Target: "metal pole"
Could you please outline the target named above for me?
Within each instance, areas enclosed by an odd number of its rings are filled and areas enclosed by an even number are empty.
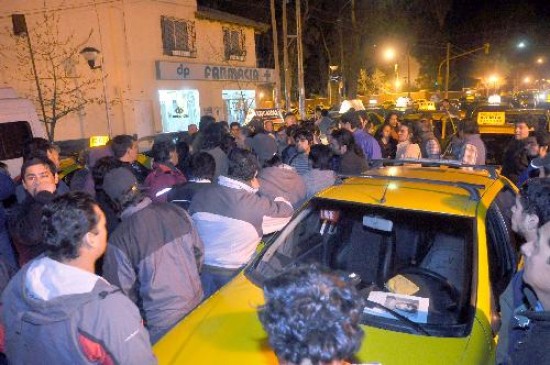
[[[301,119],[305,120],[306,116],[305,107],[305,92],[304,79],[303,56],[302,29],[301,8],[300,0],[296,0],[296,12],[297,34],[298,72],[298,81],[299,103],[299,111]]]
[[[290,110],[291,103],[290,92],[291,88],[290,83],[289,67],[288,52],[288,38],[287,10],[287,0],[282,0],[282,7],[283,25],[282,23],[283,31],[283,57],[284,79],[284,83],[285,105],[285,110]]]
[[[446,60],[446,71],[445,90],[445,98],[448,99],[449,92],[449,88],[450,68],[450,51],[451,45],[448,41],[447,45]]]
[[[343,43],[342,26],[342,22],[340,18],[339,17],[338,22],[339,41],[340,43],[340,71],[341,77],[339,82],[341,86],[341,90],[339,90],[339,103],[341,103],[344,91],[345,84],[344,81],[344,56]]]
[[[410,74],[410,53],[409,44],[407,44],[407,85],[407,96],[410,100],[411,95],[410,80],[411,79]]]
[[[281,84],[280,79],[279,53],[278,48],[278,32],[276,19],[275,8],[275,0],[270,0],[271,19],[273,36],[274,58],[274,64],[276,76],[275,78],[274,99],[275,108],[279,109],[280,105]]]

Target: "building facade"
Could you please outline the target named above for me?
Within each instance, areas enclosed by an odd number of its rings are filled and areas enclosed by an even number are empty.
[[[44,13],[54,18],[57,35],[62,41],[71,36],[72,43],[84,50],[67,63],[68,75],[76,83],[95,77],[97,86],[87,92],[99,102],[87,104],[82,110],[72,113],[59,122],[56,131],[56,140],[85,138],[94,135],[136,134],[140,137],[160,132],[186,130],[189,124],[198,122],[201,115],[210,114],[218,120],[243,122],[247,108],[255,106],[263,96],[270,92],[275,78],[274,69],[256,68],[255,33],[268,31],[268,25],[211,9],[198,8],[195,0],[74,0],[70,1],[48,0],[5,0],[0,3],[0,27],[18,32],[12,14],[24,14],[31,43],[41,42],[40,34],[47,33],[45,27],[52,28],[52,24],[43,21]],[[18,37],[11,34],[1,34],[0,42],[7,55],[0,70],[0,83],[14,87],[22,95],[36,96],[36,85],[32,79],[22,79],[21,65],[10,58],[8,44]],[[49,66],[37,64],[39,74]]]

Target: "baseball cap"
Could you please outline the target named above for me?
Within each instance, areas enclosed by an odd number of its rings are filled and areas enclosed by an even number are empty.
[[[544,167],[546,171],[547,169],[550,170],[550,154],[545,155],[547,156],[542,157],[538,157],[534,159],[531,161],[531,165],[536,168],[539,168]]]
[[[123,167],[119,167],[112,170],[106,174],[104,178],[102,187],[106,194],[114,201],[133,188],[138,188],[138,183],[136,178],[132,172],[127,168]]]

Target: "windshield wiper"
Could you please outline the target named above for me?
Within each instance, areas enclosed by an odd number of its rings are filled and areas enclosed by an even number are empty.
[[[432,335],[422,326],[418,323],[413,321],[405,316],[392,309],[389,308],[377,302],[368,299],[364,299],[366,304],[383,310],[389,313],[402,322],[407,324],[410,328],[414,329],[417,333],[426,335],[427,337]]]

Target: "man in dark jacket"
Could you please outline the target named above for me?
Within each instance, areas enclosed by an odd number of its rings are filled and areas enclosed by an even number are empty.
[[[13,244],[17,252],[19,265],[22,266],[30,260],[38,256],[44,251],[44,247],[42,243],[42,229],[40,225],[40,220],[43,206],[54,198],[56,193],[58,178],[55,166],[50,160],[38,157],[35,157],[25,161],[22,166],[21,173],[22,185],[26,192],[27,197],[23,202],[16,205],[8,218],[8,225]]]
[[[194,154],[191,160],[191,175],[189,179],[186,183],[174,186],[168,193],[168,201],[175,203],[187,210],[195,194],[199,191],[209,186],[213,183],[215,172],[215,168],[216,164],[214,158],[208,152],[201,152]]]
[[[502,174],[508,178],[517,185],[519,176],[529,165],[529,161],[526,148],[526,141],[530,131],[528,123],[524,120],[520,120],[515,123],[515,134],[513,139],[509,143],[504,152],[502,170]]]
[[[546,346],[550,340],[550,285],[548,279],[550,275],[550,204],[550,179],[532,179],[522,186],[521,193],[516,199],[516,203],[512,210],[512,229],[523,236],[527,242],[521,246],[521,251],[525,260],[524,269],[514,277],[500,299],[502,325],[500,329],[496,357],[496,364],[543,364],[550,363],[550,356],[546,350]]]
[[[182,209],[170,203],[154,203],[139,191],[135,177],[125,168],[117,168],[106,174],[103,183],[103,189],[113,202],[121,217],[121,222],[109,238],[109,246],[105,255],[103,265],[103,276],[118,287],[139,307],[150,334],[152,343],[157,341],[199,303],[203,296],[199,275],[203,254],[203,246],[188,214]]]
[[[135,176],[139,183],[143,183],[150,171],[147,168],[137,161],[138,153],[139,153],[137,140],[133,136],[127,135],[118,135],[113,138],[111,142],[111,148],[113,155],[127,167]]]
[[[43,209],[42,224],[46,255],[34,260],[19,271],[5,290],[2,297],[2,325],[4,334],[2,346],[11,364],[58,364],[62,365],[83,364],[156,364],[148,336],[137,308],[119,289],[93,273],[95,262],[105,251],[107,244],[106,217],[90,196],[80,192],[72,192],[56,198]]]

